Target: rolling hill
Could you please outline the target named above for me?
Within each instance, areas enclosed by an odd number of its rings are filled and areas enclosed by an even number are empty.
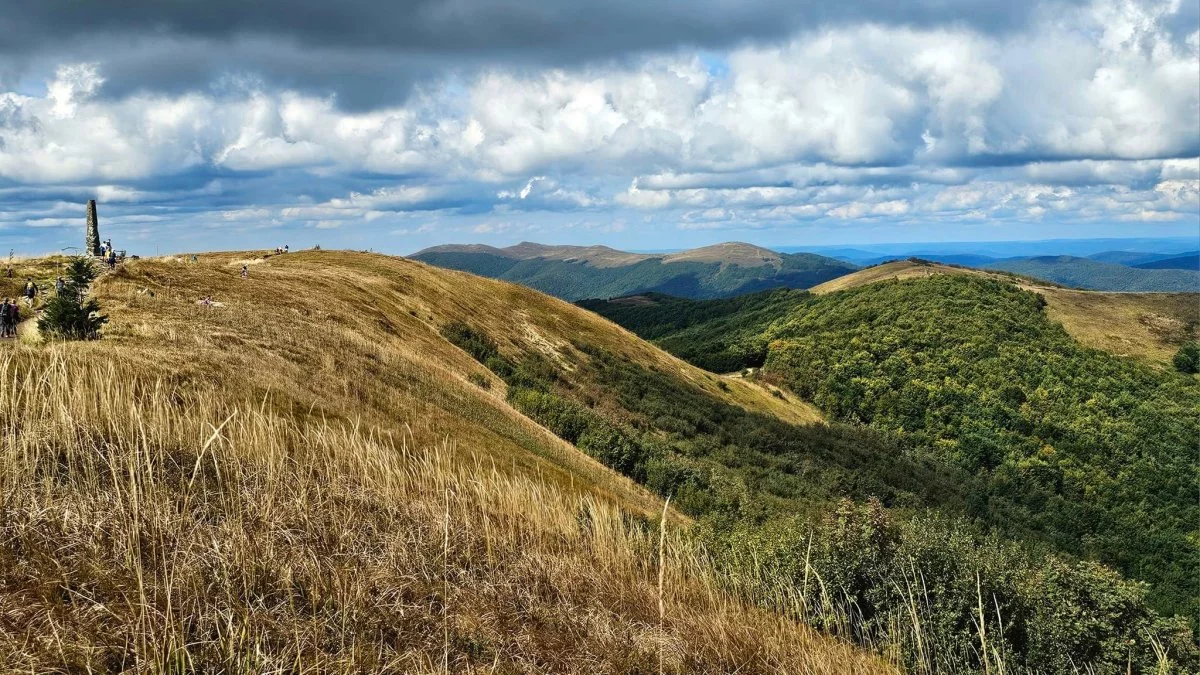
[[[1138,263],[1133,266],[1142,269],[1176,269],[1194,271],[1200,271],[1200,252],[1194,252],[1188,254]]]
[[[1119,264],[1134,267],[1138,267],[1144,264],[1180,257],[1186,257],[1197,254],[1196,250],[1189,251],[1178,246],[1170,248],[1165,252],[1157,252],[1126,250],[1105,251],[1085,256],[1090,259],[1099,261]]]
[[[778,399],[753,383],[718,384],[715,379],[582,310],[524,288],[378,255],[309,251],[281,256],[218,254],[131,262],[97,280],[93,292],[111,318],[101,341],[44,344],[29,330],[25,339],[0,343],[0,419],[5,430],[0,453],[0,671],[270,671],[295,667],[338,672],[433,672],[483,670],[589,672],[669,671],[788,670],[891,672],[883,659],[821,636],[780,612],[757,607],[722,578],[683,532],[690,519],[676,511],[660,548],[661,499],[552,433],[509,404],[508,384],[444,336],[464,320],[495,337],[497,353],[514,360],[528,356],[587,390],[582,344],[644,369],[669,373],[674,387],[715,405],[766,416],[783,424],[806,416],[804,405]],[[19,262],[17,273],[51,281],[56,260]]]
[[[519,283],[568,300],[614,297],[647,292],[660,292],[682,297],[703,298],[720,297],[778,287],[805,288],[853,271],[854,265],[815,254],[783,254],[743,243],[727,243],[669,254],[656,255],[628,253],[601,246],[546,246],[529,242],[502,249],[479,245],[452,245],[435,247],[418,252],[411,257],[437,266]]]
[[[824,412],[803,401],[791,368],[771,366],[767,377],[724,377],[692,366],[595,314],[523,287],[382,255],[312,251],[285,255],[225,254],[133,261],[98,279],[92,291],[112,319],[98,342],[40,342],[35,332],[0,346],[0,368],[11,385],[0,390],[0,504],[0,670],[265,671],[304,667],[335,671],[778,672],[951,672],[1098,669],[1193,666],[1197,656],[1186,623],[1151,611],[1167,586],[1156,576],[1154,593],[1089,559],[1108,549],[1079,537],[1109,532],[1104,509],[1079,514],[1060,505],[1038,466],[1016,468],[1038,482],[1020,491],[925,438],[963,441],[938,424],[951,409],[929,405],[939,415],[910,437],[813,396]],[[775,298],[791,304],[783,319],[793,323],[816,295],[778,289],[762,294],[752,322],[790,350],[807,331],[772,319]],[[1128,541],[1137,557],[1146,536],[1168,543],[1149,571],[1161,575],[1176,571],[1175,527],[1184,512],[1150,512],[1156,525]],[[1147,443],[1188,423],[1148,387],[1138,419],[1159,424]],[[813,324],[833,349],[858,349],[871,333],[842,341],[845,324],[875,326],[848,312],[834,328]],[[996,291],[997,313],[1028,304],[1021,292]],[[956,417],[990,434],[993,407]],[[29,261],[18,271],[48,278],[56,261]],[[725,302],[708,316],[727,322],[740,311],[736,298]],[[1078,437],[1055,443],[1063,458],[1078,457]],[[947,292],[937,285],[927,295],[931,313]],[[1164,490],[1186,481],[1187,472],[1173,472]],[[939,280],[864,285],[858,291]],[[907,302],[869,303],[902,313]],[[860,369],[856,352],[840,360]]]
[[[582,303],[696,364],[720,372],[749,368],[752,378],[785,386],[789,394],[813,401],[829,419],[864,425],[892,436],[912,452],[930,453],[982,479],[980,485],[967,488],[967,511],[1005,532],[1054,542],[1055,548],[1106,561],[1150,582],[1153,602],[1165,611],[1196,617],[1198,608],[1188,585],[1197,572],[1189,542],[1196,536],[1194,440],[1199,433],[1200,383],[1161,364],[1187,337],[1195,338],[1197,295],[1093,293],[1038,285],[996,273],[904,260],[861,271],[807,291],[777,291],[712,302],[656,297]],[[1113,340],[1115,332],[1131,342],[1152,334],[1133,359],[1118,356],[1126,345]]]
[[[967,268],[905,259],[861,270],[809,289],[815,294],[851,289],[879,281],[929,277],[941,274],[988,276],[1017,283],[1020,287],[1037,293],[1045,299],[1047,317],[1062,324],[1069,334],[1083,345],[1106,351],[1115,355],[1133,357],[1152,364],[1167,365],[1183,343],[1200,337],[1200,296],[1194,293],[1141,293],[1082,291],[1048,284],[1037,280]]]

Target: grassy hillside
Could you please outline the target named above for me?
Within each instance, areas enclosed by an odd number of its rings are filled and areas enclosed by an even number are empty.
[[[523,244],[505,249],[455,246],[438,247],[417,253],[413,258],[435,265],[519,283],[565,299],[605,298],[652,292],[692,298],[720,297],[778,287],[805,288],[853,271],[853,265],[814,254],[781,254],[744,244],[726,244],[667,255],[645,255],[625,253],[602,247],[548,247],[531,244]]]
[[[1056,288],[1033,288],[1047,301],[1046,314],[1051,320],[1061,323],[1068,333],[1081,344],[1120,356],[1132,357],[1148,363],[1169,366],[1171,359],[1183,343],[1197,338],[1200,325],[1200,293],[1107,293]]]
[[[1176,269],[1138,268],[1107,262],[1069,256],[1058,256],[1004,260],[986,265],[987,268],[1001,270],[1038,278],[1073,287],[1094,290],[1132,292],[1200,292],[1200,271],[1193,269]]]
[[[688,521],[678,514],[659,545],[660,500],[544,429],[507,404],[507,384],[441,335],[445,326],[467,320],[496,336],[506,358],[538,357],[563,373],[582,370],[586,358],[569,340],[584,340],[627,363],[671,372],[674,385],[706,401],[782,421],[794,408],[747,383],[725,385],[583,311],[527,290],[378,255],[306,252],[282,256],[200,255],[200,262],[139,260],[99,279],[94,290],[113,320],[97,343],[39,344],[34,340],[0,343],[0,418],[6,430],[0,452],[0,671],[256,671],[304,669],[341,672],[523,671],[612,672],[774,671],[888,672],[885,662],[815,634],[787,615],[757,608],[680,529]],[[242,263],[250,265],[250,279],[237,277]],[[199,306],[206,295],[220,305]]]
[[[850,289],[882,281],[918,278],[927,278],[942,274],[971,275],[988,277],[989,273],[971,268],[954,266],[911,259],[881,263],[812,287],[809,291],[817,295]]]
[[[1195,663],[1186,626],[1149,612],[1144,589],[1104,567],[992,536],[971,519],[974,495],[988,490],[988,480],[890,433],[844,422],[820,423],[792,393],[698,370],[584,310],[519,287],[379,255],[307,252],[282,256],[202,255],[199,260],[138,261],[100,279],[95,291],[114,320],[99,343],[5,345],[8,392],[0,395],[0,418],[17,433],[5,436],[0,483],[0,605],[23,608],[0,621],[3,668],[270,670],[302,663],[323,670],[653,672],[749,672],[878,672],[898,663],[915,672],[991,671],[1071,672],[1081,662],[1101,670]],[[870,648],[878,657],[817,635],[807,624]],[[665,539],[657,526],[661,505],[655,495],[672,497]],[[764,321],[775,302],[809,296],[779,292],[759,302]],[[1002,492],[991,503],[1004,512],[1023,507]],[[195,304],[209,295],[221,306]]]

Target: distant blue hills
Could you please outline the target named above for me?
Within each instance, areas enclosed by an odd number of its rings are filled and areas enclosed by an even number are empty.
[[[1138,238],[1057,239],[1033,241],[926,242],[870,244],[850,246],[792,246],[774,247],[781,252],[809,252],[850,261],[859,264],[871,264],[900,257],[919,257],[927,259],[958,255],[997,260],[1009,258],[1045,256],[1051,255],[1081,257],[1129,265],[1196,252],[1200,247],[1200,231],[1196,237]]]
[[[652,292],[688,298],[719,298],[772,288],[807,288],[864,267],[910,257],[975,268],[1012,272],[1075,288],[1120,292],[1200,292],[1200,240],[1189,238],[1166,239],[1068,239],[1043,241],[874,244],[860,246],[778,247],[773,250],[735,242],[667,253],[634,253],[601,246],[552,246],[526,242],[501,249],[483,245],[443,245],[424,250],[411,257],[436,265],[515,282],[573,301]]]
[[[915,257],[942,263],[1005,271],[1035,277],[1063,285],[1091,290],[1141,292],[1200,292],[1200,238],[1178,238],[1102,239],[1067,239],[1036,241],[878,244],[855,247],[780,247],[785,251],[809,251],[859,265],[869,266],[901,258]]]
[[[1192,252],[1185,255],[1148,261],[1137,264],[1131,266],[1143,269],[1176,269],[1196,271],[1200,270],[1200,252]]]
[[[1070,256],[1040,256],[1004,259],[979,266],[987,269],[1000,270],[1048,280],[1063,285],[1092,290],[1139,292],[1200,292],[1200,271],[1194,266],[1197,259],[1193,254],[1193,267],[1182,269],[1170,266],[1162,268],[1124,265],[1095,259]],[[1153,265],[1176,259],[1167,258],[1145,264]]]

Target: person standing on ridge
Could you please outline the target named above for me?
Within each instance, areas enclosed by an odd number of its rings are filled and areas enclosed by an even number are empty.
[[[26,302],[29,307],[33,307],[38,290],[38,289],[30,276],[24,288],[24,295],[26,299]]]

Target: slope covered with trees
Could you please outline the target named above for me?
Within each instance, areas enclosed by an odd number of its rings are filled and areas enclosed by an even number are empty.
[[[764,368],[832,416],[887,431],[912,447],[924,448],[967,470],[989,476],[987,490],[969,496],[971,511],[1007,529],[1033,532],[1063,550],[1108,562],[1153,584],[1152,598],[1163,610],[1195,615],[1198,609],[1192,590],[1198,570],[1192,542],[1200,516],[1193,498],[1198,484],[1194,461],[1195,439],[1200,437],[1200,387],[1192,380],[1080,347],[1042,312],[1044,302],[1036,295],[999,281],[948,275],[904,283],[876,284],[815,299],[766,332],[773,345]],[[1000,495],[1018,506],[1011,513],[991,501]]]
[[[1200,483],[1194,461],[1195,440],[1200,434],[1200,388],[1195,379],[1081,346],[1045,314],[1043,298],[1006,281],[973,275],[940,274],[897,281],[882,281],[822,295],[776,296],[772,312],[762,309],[768,298],[750,296],[719,302],[656,301],[636,307],[593,305],[606,315],[703,365],[728,370],[728,364],[713,354],[747,354],[746,366],[763,359],[762,377],[785,384],[792,392],[811,400],[833,419],[877,430],[908,452],[935,458],[942,466],[959,468],[974,478],[964,486],[965,513],[977,522],[1017,540],[1039,543],[1072,556],[1103,561],[1150,584],[1149,601],[1165,613],[1197,618],[1195,537],[1200,516],[1194,497]]]
[[[1141,269],[1177,269],[1195,271],[1200,271],[1200,251],[1187,254],[1140,263],[1131,266]]]
[[[801,290],[778,289],[717,300],[699,301],[654,294],[606,300],[584,300],[576,304],[608,318],[693,364],[712,372],[725,373],[762,366],[767,354],[767,343],[763,333],[770,324],[787,316],[790,311],[808,300],[808,292]]]

